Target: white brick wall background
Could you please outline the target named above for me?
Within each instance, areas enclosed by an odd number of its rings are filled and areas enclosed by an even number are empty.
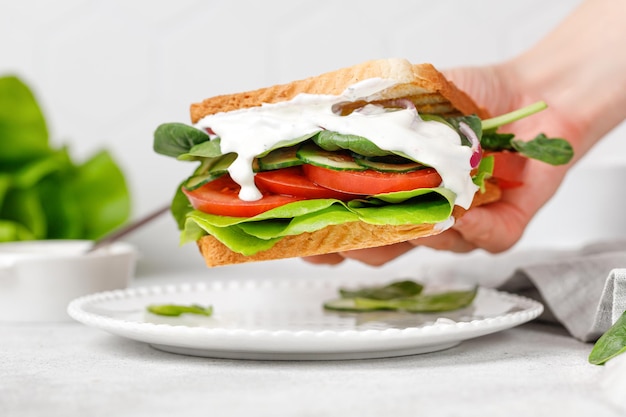
[[[533,45],[581,1],[509,0],[438,1],[412,0],[286,1],[112,0],[0,0],[0,74],[16,73],[34,89],[48,119],[53,142],[69,144],[72,155],[80,160],[103,146],[111,150],[127,175],[134,200],[134,216],[140,216],[169,201],[176,184],[190,172],[191,166],[152,153],[152,132],[159,123],[188,120],[188,104],[212,95],[247,90],[308,76],[375,58],[403,57],[415,62],[431,62],[440,67],[484,64],[506,59]],[[615,201],[624,199],[613,189],[594,186],[585,173],[608,166],[626,166],[626,145],[623,126],[616,130],[577,166],[562,191],[532,225],[524,241],[528,244],[572,243],[625,232]],[[170,265],[196,255],[192,245],[178,250],[176,226],[168,219],[163,219],[129,239],[141,246],[145,258],[157,258],[167,253]],[[595,202],[576,211],[581,200]],[[578,192],[582,188],[593,194],[591,198]]]

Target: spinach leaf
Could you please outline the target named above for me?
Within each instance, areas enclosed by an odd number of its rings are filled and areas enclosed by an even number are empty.
[[[447,119],[448,123],[455,129],[461,138],[463,144],[467,146],[471,146],[471,140],[462,133],[459,128],[459,123],[463,122],[469,126],[475,133],[479,140],[483,134],[482,123],[479,117],[475,115],[469,115],[467,116],[463,116],[451,118]]]
[[[481,140],[481,146],[486,150],[500,151],[501,150],[512,150],[514,149],[511,142],[515,136],[514,134],[506,133],[498,133],[494,131],[484,131]]]
[[[206,141],[193,146],[187,153],[181,154],[176,157],[180,160],[198,160],[204,158],[215,158],[221,156],[222,154],[220,146],[220,138],[215,139]]]
[[[83,164],[75,165],[72,161],[66,146],[56,150],[49,146],[45,120],[33,94],[25,84],[15,77],[0,77],[0,241],[43,239],[88,239],[97,238],[123,223],[129,217],[130,197],[122,172],[107,152],[102,151]]]
[[[611,359],[621,354],[626,352],[626,310],[621,316],[596,342],[589,356],[588,360],[591,364],[602,365]]]
[[[342,298],[366,298],[378,300],[387,300],[402,297],[410,297],[418,294],[423,290],[423,285],[414,281],[408,280],[404,280],[381,286],[368,287],[355,290],[340,288],[340,293]]]
[[[0,166],[5,167],[9,165],[19,166],[25,162],[44,155],[49,151],[48,132],[45,120],[40,108],[33,94],[27,86],[16,77],[12,76],[0,77]]]
[[[76,169],[76,174],[69,180],[75,195],[80,196],[76,201],[79,209],[83,216],[83,236],[87,239],[96,239],[123,224],[130,215],[130,200],[128,196],[127,186],[122,172],[107,151],[100,151]]]
[[[36,191],[31,189],[11,189],[7,194],[5,203],[0,211],[0,218],[22,225],[36,239],[44,239],[47,235],[47,223],[42,201]]]
[[[479,138],[484,150],[498,151],[505,150],[516,151],[529,158],[538,160],[553,165],[560,165],[568,163],[573,158],[573,149],[568,142],[560,138],[549,138],[544,134],[540,134],[530,141],[517,140],[512,133],[499,133],[495,130],[501,126],[531,115],[548,107],[544,102],[538,102],[528,106],[500,116],[482,121],[475,115],[449,118],[445,120],[464,138],[463,134],[459,130],[459,123],[464,122],[469,125]],[[462,143],[467,144],[466,139]]]
[[[194,210],[193,209],[187,197],[182,191],[183,181],[177,188],[171,204],[171,212],[178,226],[179,230],[183,230],[185,226],[187,212],[188,213]]]
[[[187,305],[165,304],[160,305],[149,305],[147,308],[148,311],[154,314],[158,315],[174,317],[179,316],[186,313],[189,314],[194,314],[198,315],[211,316],[213,312],[213,307],[209,306],[205,307],[197,304]]]
[[[403,281],[391,291],[382,289],[395,286],[392,283],[388,286],[363,288],[356,291],[348,291],[340,289],[341,298],[330,300],[324,303],[324,308],[330,310],[358,312],[381,310],[403,311],[411,313],[429,313],[456,310],[469,306],[473,301],[477,293],[477,287],[467,290],[455,290],[426,294],[422,293],[423,284],[409,281]]]
[[[259,158],[266,156],[271,152],[280,148],[285,148],[297,145],[317,135],[319,131],[314,131],[316,132],[311,132],[296,138],[288,140],[279,141],[269,149],[262,153],[256,156]]]
[[[318,133],[313,139],[314,142],[323,149],[327,151],[336,151],[342,149],[349,150],[363,156],[370,157],[392,155],[393,153],[381,149],[372,142],[364,137],[353,135],[343,134],[336,132],[325,130]]]
[[[463,308],[471,304],[477,293],[477,286],[472,289],[460,291],[449,291],[431,294],[421,294],[417,296],[398,300],[393,304],[399,309],[414,313],[427,312],[438,312],[455,310]]]
[[[17,222],[9,220],[0,220],[0,242],[18,241],[27,240],[33,240],[37,238],[25,227],[21,224]]]
[[[568,142],[563,139],[557,138],[549,138],[544,134],[540,134],[532,140],[527,142],[516,140],[512,140],[512,146],[520,153],[532,159],[536,159],[552,165],[562,165],[567,163],[573,158],[573,148]]]
[[[154,134],[154,138],[153,147],[154,151],[163,155],[174,157],[188,153],[194,146],[209,140],[208,134],[200,130],[188,125],[180,123],[168,123],[159,125]]]
[[[8,192],[12,182],[12,180],[11,176],[5,173],[0,173],[0,210],[3,205],[3,200],[4,202],[5,197]]]

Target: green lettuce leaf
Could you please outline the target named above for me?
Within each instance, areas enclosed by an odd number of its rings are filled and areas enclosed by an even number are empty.
[[[181,233],[181,243],[194,241],[206,234],[210,234],[234,251],[248,256],[270,248],[282,237],[320,230],[327,226],[356,221],[361,221],[372,224],[412,224],[435,223],[447,220],[451,214],[454,203],[454,194],[445,189],[435,188],[377,195],[370,199],[354,201],[347,203],[331,199],[307,200],[292,203],[273,209],[251,218],[230,217],[213,215],[194,210],[186,213],[184,227]]]

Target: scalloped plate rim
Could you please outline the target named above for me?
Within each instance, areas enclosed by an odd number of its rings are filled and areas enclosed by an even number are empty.
[[[199,291],[251,290],[299,289],[333,287],[356,284],[359,280],[318,279],[314,280],[278,279],[234,279],[189,283],[143,286],[92,294],[77,298],[68,304],[68,314],[77,321],[112,334],[148,344],[157,349],[173,353],[216,358],[266,360],[328,360],[367,359],[402,356],[438,351],[455,346],[466,340],[505,330],[535,319],[543,310],[542,304],[529,298],[479,286],[479,295],[515,303],[521,310],[491,317],[459,322],[437,322],[416,327],[356,330],[279,330],[228,328],[213,328],[134,321],[89,312],[84,309],[102,302],[139,298],[148,300],[151,296]]]

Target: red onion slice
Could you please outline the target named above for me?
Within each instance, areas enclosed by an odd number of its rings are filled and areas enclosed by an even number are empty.
[[[479,164],[482,158],[482,150],[479,139],[474,131],[470,127],[470,126],[463,122],[459,122],[459,129],[463,135],[470,140],[471,144],[472,155],[470,159],[470,166],[475,169]]]

